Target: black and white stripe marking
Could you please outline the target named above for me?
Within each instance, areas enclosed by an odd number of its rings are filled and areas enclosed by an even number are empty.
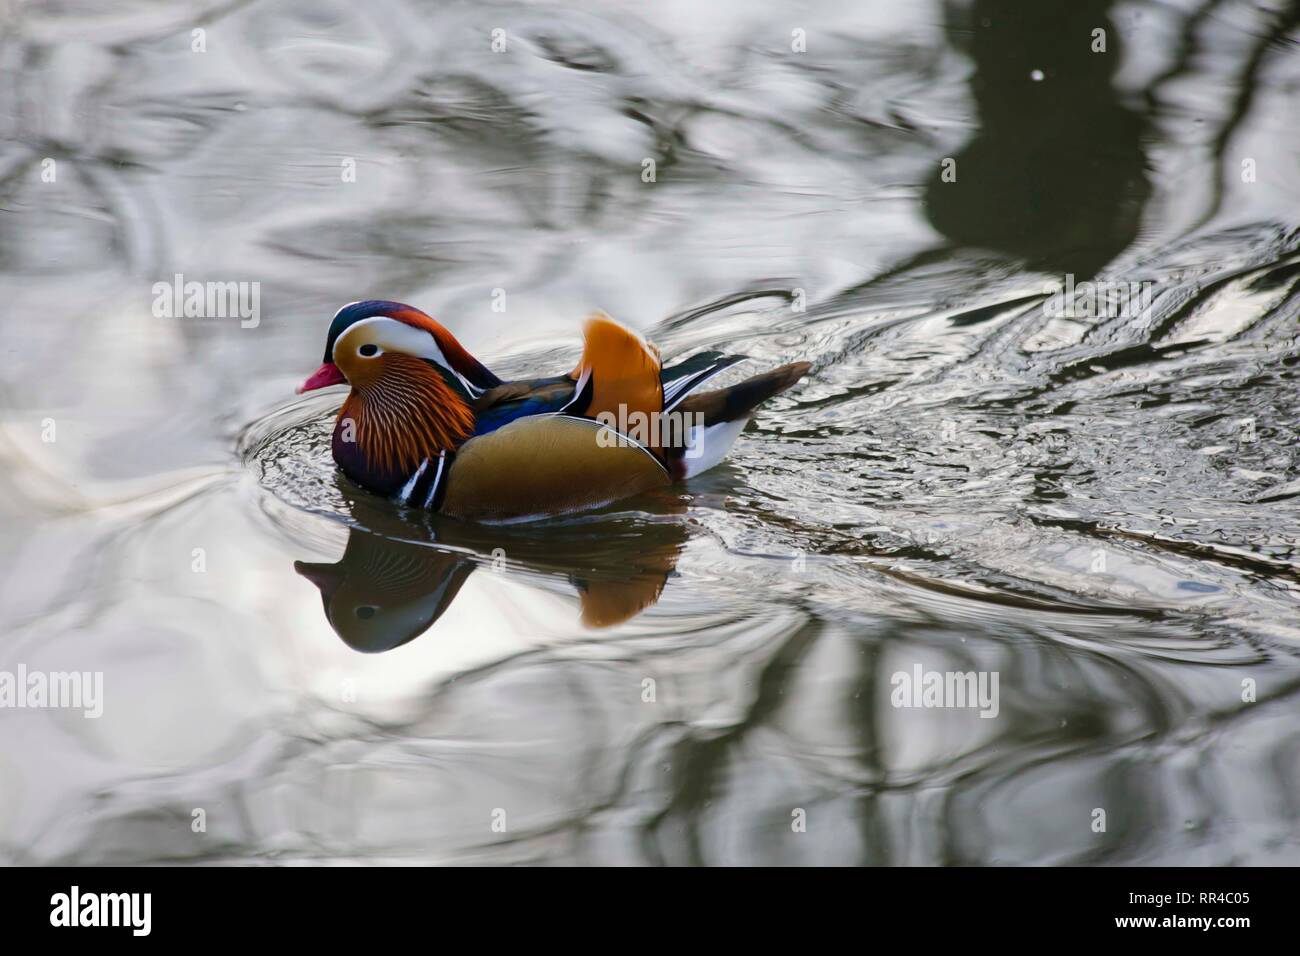
[[[694,373],[669,382],[664,388],[664,412],[670,411],[694,390],[723,371],[743,360],[744,356],[728,356],[709,366]]]
[[[446,489],[446,479],[454,453],[446,450],[440,452],[433,467],[429,467],[434,460],[427,457],[397,495],[399,503],[414,505],[429,510],[437,510],[441,505]]]

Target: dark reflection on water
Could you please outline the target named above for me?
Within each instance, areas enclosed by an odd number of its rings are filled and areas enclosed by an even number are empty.
[[[476,564],[460,554],[439,552],[416,544],[393,541],[355,529],[349,535],[347,548],[336,564],[296,562],[295,569],[320,589],[327,619],[340,638],[354,650],[375,653],[394,649],[421,635],[434,623],[452,601]]]
[[[22,5],[0,26],[0,354],[0,668],[103,671],[106,703],[98,721],[65,710],[0,710],[0,859],[19,862],[258,861],[941,864],[1299,863],[1300,560],[1300,233],[1296,2],[743,4],[613,5],[242,2],[189,10],[143,0],[120,7]],[[580,316],[599,306],[651,335],[669,360],[711,347],[754,355],[754,368],[808,358],[815,372],[756,416],[728,464],[686,487],[567,520],[486,529],[399,511],[338,479],[327,446],[338,395],[289,396],[318,358],[327,318],[341,302],[391,297],[427,307],[503,376],[571,368]],[[261,321],[156,318],[152,286],[174,277],[261,284]],[[997,712],[898,705],[898,680],[917,671],[998,675]],[[1146,290],[1143,311],[1068,309],[1054,291],[1067,280]]]
[[[469,574],[481,564],[495,572],[528,573],[564,578],[580,598],[578,621],[586,627],[603,628],[626,622],[657,600],[687,539],[687,530],[681,521],[642,521],[623,513],[531,526],[484,526],[399,509],[352,488],[345,478],[337,478],[353,520],[369,530],[351,527],[342,557],[335,563],[295,562],[295,570],[320,588],[328,623],[348,646],[363,652],[384,652],[400,646],[428,631],[456,597]],[[684,513],[681,502],[664,498],[660,516]]]
[[[1111,2],[1052,0],[1027,4],[1018,0],[980,0],[968,8],[950,7],[947,33],[974,61],[970,84],[979,126],[971,140],[954,156],[955,167],[938,169],[927,184],[924,203],[929,220],[954,243],[998,249],[1041,271],[1090,277],[1137,238],[1142,207],[1150,193],[1142,144],[1145,128],[1141,115],[1123,104],[1112,80],[1124,53],[1124,36],[1110,16]]]

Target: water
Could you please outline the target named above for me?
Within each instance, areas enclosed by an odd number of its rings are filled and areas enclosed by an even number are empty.
[[[56,709],[0,710],[0,860],[27,863],[274,861],[796,864],[1300,863],[1299,587],[1300,38],[1296,3],[686,3],[581,5],[261,2],[14,3],[0,29],[0,355],[0,669],[103,671],[103,717]],[[806,358],[814,373],[759,414],[727,464],[686,487],[568,520],[490,530],[402,514],[336,479],[326,445],[336,395],[291,395],[316,363],[333,310],[361,297],[397,298],[430,310],[501,375],[569,368],[582,316],[598,306],[646,333],[672,358],[709,346],[753,355],[752,370]],[[185,280],[261,283],[258,321],[154,317],[154,286]],[[894,675],[915,670],[998,674],[998,711],[893,707]],[[1136,295],[1072,317],[1050,289],[1066,282]]]

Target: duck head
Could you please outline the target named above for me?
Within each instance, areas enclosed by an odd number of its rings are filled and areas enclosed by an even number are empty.
[[[336,418],[332,447],[334,459],[349,479],[384,496],[396,493],[428,461],[456,448],[474,432],[472,401],[485,390],[501,383],[499,379],[465,350],[446,328],[419,309],[397,302],[372,300],[348,304],[336,313],[330,325],[321,366],[297,389],[300,394],[344,382],[352,387]]]

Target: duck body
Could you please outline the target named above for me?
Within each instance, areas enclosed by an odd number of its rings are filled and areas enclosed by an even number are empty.
[[[583,357],[570,374],[505,383],[475,359],[435,320],[411,306],[376,300],[346,305],[332,320],[322,366],[299,388],[299,392],[347,382],[352,388],[335,421],[332,455],[343,473],[359,486],[408,506],[475,521],[510,521],[595,508],[699,474],[722,459],[759,403],[792,386],[811,368],[807,363],[791,363],[728,388],[700,393],[698,387],[745,357],[706,351],[664,370],[656,348],[603,314],[586,320]]]
[[[537,514],[569,513],[598,507],[673,483],[665,466],[643,446],[608,435],[603,442],[600,433],[608,428],[593,420],[563,415],[522,417],[484,436],[473,438],[456,454],[438,511],[451,516],[481,521],[515,520]]]

